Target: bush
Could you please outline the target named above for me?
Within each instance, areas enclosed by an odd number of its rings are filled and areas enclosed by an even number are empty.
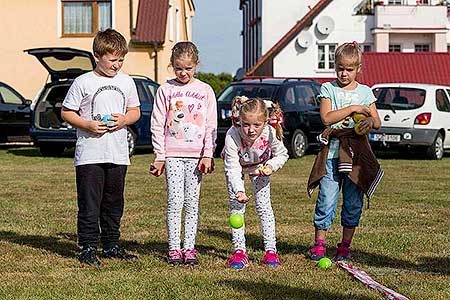
[[[234,80],[231,74],[227,73],[222,73],[218,74],[208,73],[199,72],[196,76],[198,79],[209,84],[213,89],[216,94],[217,94],[227,85]]]

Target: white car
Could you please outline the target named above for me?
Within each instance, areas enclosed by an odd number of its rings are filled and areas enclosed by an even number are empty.
[[[450,86],[414,83],[385,83],[374,85],[372,88],[377,100],[376,104],[382,125],[380,129],[372,131],[369,135],[369,139],[372,145],[376,148],[400,148],[415,150],[423,150],[430,159],[442,159],[445,150],[450,150]]]

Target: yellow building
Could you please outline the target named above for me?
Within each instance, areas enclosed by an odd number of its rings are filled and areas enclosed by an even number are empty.
[[[48,74],[35,57],[27,54],[24,50],[33,48],[54,47],[68,47],[92,51],[92,40],[97,31],[111,27],[122,33],[129,43],[129,52],[126,57],[123,68],[124,72],[134,75],[145,75],[158,82],[162,82],[171,76],[168,64],[172,46],[178,41],[192,39],[192,18],[194,14],[194,7],[193,0],[13,0],[0,0],[0,36],[2,40],[1,55],[0,82],[4,82],[12,86],[29,99],[33,99],[46,82]]]

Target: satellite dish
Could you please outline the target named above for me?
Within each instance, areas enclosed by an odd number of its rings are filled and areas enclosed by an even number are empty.
[[[297,44],[301,47],[303,48],[307,48],[312,44],[313,38],[312,34],[307,31],[301,31],[296,40]]]
[[[322,16],[318,21],[316,25],[319,32],[324,35],[328,35],[329,34],[334,30],[335,24],[334,20],[331,17],[327,16]]]

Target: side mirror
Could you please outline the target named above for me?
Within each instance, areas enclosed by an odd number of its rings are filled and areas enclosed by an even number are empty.
[[[24,105],[29,106],[32,104],[32,100],[26,99],[25,98]]]

